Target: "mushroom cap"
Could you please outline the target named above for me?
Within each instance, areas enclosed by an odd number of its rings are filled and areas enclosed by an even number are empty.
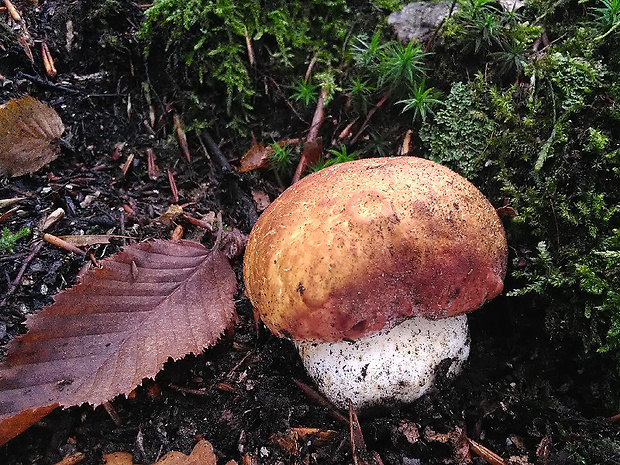
[[[394,326],[412,316],[443,318],[474,310],[501,292],[506,269],[507,244],[503,227],[492,205],[474,185],[448,168],[428,160],[414,157],[387,157],[358,160],[335,165],[308,176],[289,188],[263,212],[250,234],[244,258],[244,278],[247,295],[263,321],[274,334],[296,340],[325,341],[354,340]]]

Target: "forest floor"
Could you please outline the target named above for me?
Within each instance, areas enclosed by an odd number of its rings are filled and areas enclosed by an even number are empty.
[[[60,207],[66,215],[50,229],[54,235],[111,234],[130,236],[136,241],[170,237],[174,226],[158,221],[174,201],[165,168],[174,173],[180,203],[194,218],[221,211],[225,224],[248,234],[259,212],[251,192],[265,192],[272,200],[280,193],[277,184],[259,172],[226,174],[196,138],[190,137],[191,162],[185,161],[176,145],[169,113],[160,113],[157,129],[151,129],[142,84],[149,79],[139,47],[122,49],[101,46],[99,31],[79,28],[93,2],[42,2],[22,10],[33,41],[34,63],[17,42],[0,53],[0,103],[28,94],[57,110],[67,129],[63,137],[69,145],[56,160],[36,173],[1,182],[0,199],[22,197],[15,212],[1,223],[14,231],[26,225],[36,232],[39,222]],[[171,449],[188,453],[201,436],[211,442],[222,462],[273,464],[352,464],[349,425],[335,418],[331,408],[314,403],[293,381],[310,384],[293,345],[256,328],[251,308],[240,283],[235,300],[239,319],[233,331],[212,348],[166,365],[154,380],[147,381],[130,396],[114,399],[110,404],[119,417],[115,420],[103,407],[83,406],[57,410],[0,448],[0,464],[54,464],[74,452],[85,453],[84,464],[101,464],[103,454],[119,451],[131,452],[136,463],[152,464]],[[603,359],[583,358],[578,347],[555,347],[544,330],[544,312],[525,299],[500,297],[470,316],[472,352],[463,373],[411,405],[389,406],[359,419],[367,450],[377,452],[385,465],[486,463],[470,450],[468,438],[492,450],[508,463],[552,465],[620,463],[618,425],[605,420],[619,412],[607,411],[600,400],[602,391],[612,388],[599,380],[606,369]],[[52,296],[74,284],[86,259],[44,242],[40,247],[36,234],[18,242],[14,252],[0,254],[0,340],[3,346],[23,331],[26,316],[52,303]],[[212,135],[233,165],[250,146],[251,140],[224,140]],[[57,56],[58,79],[47,79],[39,58],[42,39]],[[134,35],[144,9],[129,3],[117,27]],[[187,238],[213,245],[214,235],[181,220]],[[162,174],[153,181],[147,175],[146,149],[153,149]],[[122,250],[121,241],[91,248],[98,259]],[[331,433],[297,438],[300,428],[314,428]],[[241,257],[231,262],[241,284]],[[117,160],[112,154],[122,144]],[[76,32],[66,34],[70,23]]]

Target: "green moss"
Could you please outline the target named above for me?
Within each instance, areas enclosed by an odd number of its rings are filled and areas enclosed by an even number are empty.
[[[5,252],[13,252],[15,246],[17,241],[31,233],[30,228],[24,227],[15,233],[12,233],[7,227],[3,227],[1,232],[0,239],[0,251]]]
[[[419,134],[421,139],[429,149],[431,159],[449,166],[466,176],[471,177],[479,170],[483,164],[487,142],[495,123],[487,115],[479,102],[475,102],[476,94],[472,85],[461,83],[454,83],[441,108],[437,110],[433,120],[424,124]]]
[[[230,0],[158,0],[146,13],[146,20],[139,36],[145,41],[147,54],[161,43],[172,58],[181,54],[188,69],[190,79],[225,94],[226,108],[231,115],[233,106],[250,109],[256,92],[253,76],[254,72],[252,62],[275,69],[301,66],[307,59],[309,51],[320,49],[327,52],[327,60],[336,59],[341,44],[350,26],[349,11],[345,0],[314,0],[310,2],[292,2],[276,1],[266,4],[253,0],[234,1]],[[169,61],[168,70],[172,76],[178,75],[175,61]]]

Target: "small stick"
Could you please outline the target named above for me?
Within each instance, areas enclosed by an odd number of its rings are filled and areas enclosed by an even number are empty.
[[[54,61],[49,50],[47,43],[44,40],[41,44],[42,52],[42,59],[47,75],[51,78],[55,78],[57,75],[57,71],[54,64]]]
[[[255,66],[255,56],[254,54],[252,42],[246,27],[244,25],[245,35],[246,47],[247,49],[249,62],[251,66]]]
[[[82,462],[86,457],[83,453],[79,452],[76,452],[64,458],[60,461],[55,464],[56,465],[76,465]]]
[[[304,82],[306,85],[309,80],[312,73],[313,68],[317,61],[317,52],[315,51],[306,71],[304,78]]]
[[[4,3],[11,16],[13,20],[20,22],[21,22],[22,19],[19,13],[15,7],[10,0],[4,0]]]
[[[293,379],[293,383],[311,400],[318,405],[323,407],[327,407],[330,415],[337,421],[345,425],[349,425],[349,419],[339,412],[335,406],[325,398],[309,386],[302,382],[297,380]]]
[[[174,127],[177,137],[182,153],[188,162],[192,161],[189,149],[186,135],[184,130],[182,121],[180,115],[174,111],[173,115],[173,119]]]
[[[324,121],[324,104],[327,97],[327,89],[323,87],[319,96],[317,104],[310,129],[306,138],[306,143],[311,143],[316,141],[321,127]],[[311,162],[302,154],[295,172],[291,181],[291,185],[300,180],[302,175]]]
[[[507,462],[503,458],[484,446],[468,438],[467,439],[468,443],[469,441],[470,448],[475,454],[479,456],[487,462],[492,465],[507,465]]]
[[[18,210],[19,210],[19,207],[14,207],[12,208],[0,215],[0,222],[1,222],[5,220],[11,216],[12,214]]]
[[[173,384],[170,384],[169,387],[179,392],[191,394],[195,395],[204,396],[208,394],[208,391],[205,389],[197,389],[185,387]]]
[[[127,159],[123,164],[121,168],[121,169],[123,176],[126,176],[133,162],[135,155],[132,153],[128,155]]]
[[[353,138],[350,143],[352,145],[356,143],[363,133],[367,127],[371,118],[378,109],[380,109],[385,102],[389,97],[391,92],[389,89],[369,112],[364,122],[356,134]]]
[[[232,173],[233,170],[228,160],[222,152],[221,150],[209,133],[207,131],[203,131],[199,137],[204,141],[210,155],[212,156],[218,167],[223,173]]]
[[[192,225],[209,231],[213,231],[213,226],[212,224],[194,217],[186,213],[183,213],[182,216],[186,221]]]
[[[605,419],[605,422],[610,423],[615,423],[619,421],[620,421],[620,414],[616,414],[615,416],[609,417]]]
[[[54,90],[61,91],[73,94],[79,94],[82,92],[63,86],[61,86],[35,76],[24,73],[20,71],[16,73],[16,77],[24,78],[40,86]],[[89,97],[98,96],[103,96],[116,97],[121,94],[98,95],[94,94],[93,95],[89,95]]]
[[[37,241],[31,248],[31,250],[29,254],[23,262],[21,267],[12,283],[0,302],[0,308],[3,307],[8,299],[15,291],[20,284],[23,278],[23,276],[30,263],[34,258],[41,248],[44,242],[40,241]]]
[[[118,412],[117,411],[109,401],[105,401],[102,405],[116,426],[119,427],[123,424],[122,420]]]
[[[152,148],[146,148],[147,158],[147,171],[149,179],[153,181],[157,180],[161,172],[158,166],[156,165],[154,152]]]
[[[63,249],[77,254],[82,256],[86,256],[86,252],[82,250],[70,243],[58,237],[48,233],[44,233],[42,237],[43,240],[51,244]]]
[[[169,184],[172,192],[173,202],[177,204],[179,200],[178,191],[174,177],[173,172],[169,169],[171,168],[167,168],[167,173]]]
[[[179,240],[183,239],[183,228],[181,225],[177,225],[173,231],[171,235],[171,240]]]

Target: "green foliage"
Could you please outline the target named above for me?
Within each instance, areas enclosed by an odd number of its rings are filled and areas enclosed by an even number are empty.
[[[351,55],[358,69],[369,79],[374,83],[374,87],[384,92],[388,91],[397,96],[405,96],[418,84],[420,79],[425,76],[425,66],[423,60],[428,54],[424,52],[421,44],[412,42],[405,45],[395,40],[382,43],[380,32],[376,32],[369,41],[364,34],[357,38],[351,49]]]
[[[600,87],[606,72],[605,66],[600,61],[587,59],[583,57],[573,57],[568,54],[557,52],[548,54],[541,63],[539,69],[543,71],[543,75],[548,77],[554,86],[560,109],[566,111],[578,111],[589,102],[589,96]]]
[[[371,99],[376,89],[376,88],[368,84],[368,80],[361,80],[359,76],[351,78],[350,84],[346,91],[350,97],[351,101],[351,104],[358,108],[361,112],[366,113],[371,103]]]
[[[615,30],[620,24],[620,0],[600,0],[601,5],[593,10],[593,19],[597,26],[605,33]]]
[[[365,34],[360,34],[355,40],[351,46],[351,56],[358,67],[366,71],[372,71],[375,66],[381,61],[382,52],[381,35],[380,31],[376,31],[370,40],[368,38]]]
[[[308,50],[323,50],[335,60],[338,55],[338,45],[344,38],[350,25],[347,5],[344,0],[313,0],[309,2],[299,2],[274,1],[267,5],[257,0],[157,0],[146,13],[146,19],[139,36],[145,40],[147,54],[162,43],[167,54],[172,58],[168,63],[168,72],[175,77],[187,74],[178,70],[174,57],[180,54],[189,71],[189,77],[216,90],[224,92],[227,110],[230,115],[234,106],[247,110],[251,109],[255,93],[249,47],[253,53],[274,68],[298,67],[305,62]]]
[[[498,68],[499,76],[518,76],[523,72],[526,59],[526,54],[534,40],[541,35],[541,27],[522,20],[520,14],[514,11],[506,11],[496,6],[496,2],[488,0],[460,0],[459,9],[452,17],[447,19],[443,29],[443,36],[450,50],[468,52],[476,56],[483,57],[491,56]]]
[[[502,50],[491,54],[499,68],[499,73],[502,75],[513,75],[520,76],[523,72],[526,59],[527,45],[523,42],[513,40],[507,44],[501,44]]]
[[[401,0],[375,0],[373,3],[376,7],[390,11],[394,11],[399,10],[407,3]]]
[[[311,84],[310,80],[306,81],[303,79],[299,79],[298,83],[290,88],[294,91],[292,95],[291,93],[291,98],[301,103],[305,106],[309,106],[312,104],[317,102],[317,86]]]
[[[382,50],[381,59],[378,64],[378,88],[389,89],[396,95],[404,93],[413,88],[424,74],[424,67],[422,59],[427,54],[423,52],[422,44],[410,42],[405,46],[399,42],[391,41],[386,44]]]
[[[466,176],[473,176],[481,165],[488,139],[495,123],[480,109],[480,105],[475,101],[476,95],[473,86],[462,83],[454,83],[450,92],[441,108],[436,112],[434,120],[423,125],[419,135],[430,151],[430,158],[440,163],[446,164]]]
[[[434,108],[443,103],[439,98],[441,94],[435,91],[433,87],[426,88],[425,83],[425,77],[423,77],[418,84],[413,85],[411,91],[411,97],[396,103],[404,105],[402,112],[413,110],[413,121],[421,120],[425,124],[428,114],[434,114],[433,109]]]
[[[20,239],[30,234],[31,233],[30,228],[24,227],[15,233],[12,233],[7,227],[3,227],[0,238],[0,251],[5,252],[13,252],[16,242]]]
[[[330,166],[341,163],[355,160],[359,157],[359,153],[357,152],[348,153],[347,148],[344,144],[340,149],[341,150],[334,149],[328,150],[328,156],[312,166],[312,171],[315,172]]]
[[[284,144],[279,144],[276,142],[271,143],[272,152],[269,158],[269,166],[278,173],[284,173],[292,168],[295,157],[293,149],[291,146]]]
[[[609,138],[601,131],[595,128],[589,127],[588,130],[589,135],[589,139],[585,149],[595,153],[595,154],[600,155],[608,148],[609,144]]]

